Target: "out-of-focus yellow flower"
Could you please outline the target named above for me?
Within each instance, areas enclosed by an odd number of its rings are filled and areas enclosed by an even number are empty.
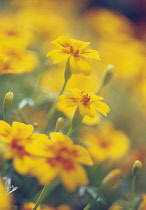
[[[12,206],[11,207],[12,201],[12,197],[11,196],[6,194],[7,192],[4,184],[1,178],[0,180],[0,209],[3,210],[10,210]]]
[[[13,122],[12,126],[11,126],[7,123],[4,121],[0,121],[0,141],[7,145],[6,146],[4,154],[4,158],[7,159],[12,159],[14,167],[19,173],[24,174],[28,173],[31,169],[32,166],[34,162],[33,156],[33,149],[31,149],[32,153],[30,153],[30,151],[29,147],[31,147],[32,142],[35,141],[37,142],[37,147],[38,147],[37,151],[34,151],[34,152],[38,154],[38,156],[41,155],[39,146],[39,142],[44,141],[48,141],[48,137],[46,135],[42,134],[37,134],[33,133],[33,127],[32,125],[28,125],[21,123],[17,122]]]
[[[74,89],[68,91],[71,93],[59,96],[57,106],[59,110],[64,112],[64,108],[73,107],[74,109],[78,108],[79,112],[80,115],[84,117],[86,115],[92,118],[94,118],[97,114],[96,110],[106,116],[107,114],[110,110],[108,106],[104,103],[100,101],[100,100],[104,99],[102,97],[94,95],[93,93],[89,92],[89,93],[84,90]]]
[[[125,133],[119,130],[115,130],[111,124],[104,124],[98,131],[97,128],[84,128],[81,130],[80,131],[79,137],[79,141],[86,145],[88,150],[92,156],[95,161],[96,163],[107,160],[115,160],[120,158],[124,155],[126,154],[129,149],[129,139]]]
[[[143,194],[141,203],[140,204],[137,210],[145,210],[146,208],[146,194]]]
[[[1,71],[2,74],[14,73],[19,74],[33,71],[35,67],[36,67],[38,63],[38,59],[36,53],[33,52],[29,50],[25,49],[20,45],[19,46],[18,42],[6,42],[6,40],[1,43],[0,53],[1,59],[2,59],[4,64],[3,65]]]
[[[22,208],[20,209],[23,210],[33,210],[34,206],[35,208],[35,203],[31,202],[23,204]],[[43,208],[42,209],[39,205],[37,208],[37,210],[42,210]]]
[[[78,145],[74,145],[71,139],[61,133],[58,133],[54,132],[50,134],[50,141],[47,141],[47,143],[44,147],[44,155],[43,153],[41,154],[45,157],[43,158],[37,159],[35,163],[37,166],[32,171],[32,175],[33,175],[38,178],[39,182],[43,185],[52,181],[57,177],[59,176],[63,184],[66,188],[68,190],[72,191],[76,189],[79,185],[87,185],[88,181],[86,173],[84,169],[80,164],[83,164],[91,166],[93,163],[91,158],[87,150],[83,147]],[[35,147],[32,148],[35,150]]]
[[[117,204],[113,204],[108,210],[123,210],[123,206],[121,204],[115,203]]]
[[[37,208],[37,210],[71,210],[71,208],[67,205],[64,204],[60,205],[58,207],[48,206],[41,206],[43,207],[39,206]],[[35,203],[31,202],[27,203],[23,204],[23,205],[21,209],[22,210],[33,210],[33,209],[35,205]]]
[[[99,56],[99,52],[95,50],[89,49],[84,49],[91,43],[89,42],[85,42],[77,40],[72,39],[68,39],[68,38],[64,36],[60,36],[60,37],[53,41],[52,42],[58,49],[53,50],[47,54],[47,58],[48,57],[53,60],[54,63],[58,63],[67,60],[69,57],[70,69],[71,67],[71,72],[75,74],[82,73],[86,75],[89,75],[91,71],[91,67],[87,59],[88,58],[99,60],[100,60]]]
[[[53,65],[49,70],[44,73],[41,84],[41,89],[48,92],[55,93],[60,92],[60,90],[62,87],[64,80],[64,66],[60,65]],[[79,89],[83,89],[85,88],[92,92],[93,91],[97,89],[97,85],[99,82],[99,76],[94,70],[88,77],[83,74],[73,74],[69,80],[66,87],[67,89],[71,89],[75,87]],[[52,80],[52,77],[56,78],[57,83]]]
[[[132,35],[134,32],[133,26],[131,22],[125,17],[119,13],[117,12],[106,9],[92,9],[94,10],[89,10],[85,15],[86,20],[93,28],[98,34],[99,38],[102,38],[108,40],[120,40],[124,38],[126,34],[127,36]]]

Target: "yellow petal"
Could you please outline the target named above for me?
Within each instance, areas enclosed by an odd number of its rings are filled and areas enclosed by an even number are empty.
[[[86,116],[87,115],[91,117],[94,117],[96,115],[96,111],[95,108],[90,106],[91,105],[87,106],[89,105],[83,105],[81,102],[79,105],[79,112],[81,116]]]
[[[50,135],[51,140],[58,142],[63,142],[61,143],[67,144],[65,143],[72,145],[73,143],[71,139],[67,136],[61,133],[53,132],[51,132]]]
[[[16,157],[13,159],[13,165],[17,172],[19,172],[21,174],[25,174],[29,173],[29,172],[31,169],[34,163],[34,160],[27,156],[26,156],[22,158]]]
[[[90,49],[86,49],[82,51],[81,54],[83,57],[89,58],[93,59],[100,60],[99,56],[100,56],[99,52],[95,50]]]
[[[7,142],[11,142],[12,137],[13,137],[12,133],[12,129],[10,125],[6,122],[1,120],[0,123],[0,141]]]
[[[78,145],[74,145],[73,149],[75,150],[75,154],[76,154],[74,158],[74,160],[78,162],[79,163],[84,164],[90,166],[94,165],[93,164],[92,158],[91,157],[88,151],[83,147]]]
[[[70,191],[74,191],[78,186],[83,185],[87,185],[88,183],[88,179],[85,171],[83,167],[77,164],[74,164],[74,166],[72,170],[68,170],[62,169],[60,173],[60,177],[62,181],[62,182],[66,189]]]
[[[52,60],[54,64],[56,64],[60,62],[65,61],[68,57],[69,59],[70,54],[66,51],[60,50],[61,49],[56,49],[51,51],[47,54],[47,58],[48,57]]]
[[[76,56],[71,56],[70,59],[70,66],[72,73],[76,74],[81,73],[86,74],[84,75],[89,75],[91,72],[91,67],[88,61],[82,57],[81,56],[75,57]]]
[[[36,176],[38,180],[41,185],[44,185],[54,180],[56,177],[58,173],[58,166],[54,167],[56,166],[53,167],[48,163],[46,159],[36,159],[34,167],[32,168],[31,175],[35,176],[35,178]]]
[[[62,49],[63,48],[67,48],[71,46],[70,43],[70,39],[69,39],[65,36],[61,36],[59,37],[55,40],[51,42],[53,44],[57,47]]]
[[[73,46],[74,49],[83,49],[87,47],[90,43],[91,42],[84,42],[79,40],[71,39],[71,44],[70,42],[71,46]]]
[[[110,110],[110,108],[104,103],[100,101],[96,101],[96,103],[95,101],[93,106],[101,113],[106,116],[107,116],[107,114]]]
[[[31,125],[27,125],[23,123],[17,122],[13,122],[12,124],[12,128],[14,132],[15,136],[16,134],[18,138],[19,136],[21,139],[24,138],[22,139],[27,138],[33,133],[34,127]]]

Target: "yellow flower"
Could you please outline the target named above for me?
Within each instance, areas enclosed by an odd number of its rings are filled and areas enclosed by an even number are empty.
[[[20,209],[23,210],[33,210],[34,206],[35,208],[35,203],[31,202],[23,204],[22,208]],[[41,210],[43,209],[39,206],[38,205],[37,210]]]
[[[0,209],[3,210],[10,210],[11,208],[12,201],[12,197],[10,195],[6,195],[7,191],[6,193],[6,189],[2,180],[1,178],[0,180]]]
[[[48,141],[48,137],[46,135],[42,134],[37,134],[33,133],[33,126],[31,125],[26,125],[22,123],[17,122],[13,122],[12,126],[11,126],[7,123],[4,121],[0,121],[0,141],[2,141],[6,146],[4,154],[4,158],[7,159],[12,159],[14,167],[19,173],[24,174],[25,174],[32,170],[32,165],[34,164],[35,158],[34,160],[34,155],[41,155],[41,150],[39,146],[39,143],[43,141]],[[31,146],[34,141],[38,142],[37,143],[37,151],[32,152],[34,151],[31,148]]]
[[[108,210],[123,210],[124,208],[121,204],[115,203],[117,204],[113,204]]]
[[[99,163],[100,162],[107,160],[116,160],[123,157],[128,151],[130,146],[130,141],[126,134],[123,132],[119,130],[115,130],[112,124],[108,123],[100,127],[98,131],[97,128],[83,128],[80,132],[79,137],[79,141],[86,145],[88,150],[92,156],[95,162]]]
[[[91,43],[89,42],[85,42],[77,40],[72,39],[68,39],[68,38],[64,36],[60,36],[60,37],[53,41],[51,42],[59,49],[55,49],[48,53],[47,56],[48,57],[52,59],[54,63],[58,63],[67,60],[69,57],[70,69],[71,67],[71,72],[75,74],[82,73],[86,75],[89,75],[91,71],[91,67],[87,59],[88,58],[99,60],[100,60],[99,56],[99,52],[95,50],[89,49],[84,49]]]
[[[31,174],[38,178],[39,182],[43,185],[52,181],[57,177],[59,176],[63,184],[67,189],[71,191],[75,190],[77,186],[82,185],[87,185],[88,181],[86,173],[84,169],[80,164],[83,164],[91,166],[93,163],[91,158],[87,150],[83,147],[78,145],[74,145],[71,139],[65,135],[61,133],[52,132],[50,135],[51,140],[47,142],[44,146],[44,158],[37,159],[35,163],[36,163],[37,167],[34,167]]]
[[[74,111],[78,106],[79,114],[82,116],[88,116],[92,118],[96,116],[97,114],[96,110],[97,110],[101,113],[106,116],[107,114],[110,110],[108,106],[104,103],[100,101],[100,100],[104,99],[102,97],[94,95],[94,94],[90,92],[86,92],[85,90],[74,89],[70,89],[69,92],[71,93],[59,96],[57,106],[60,111],[65,111],[63,110],[72,107],[74,107]]]
[[[138,210],[145,210],[146,208],[146,194],[143,194],[142,196],[142,200],[138,208]]]

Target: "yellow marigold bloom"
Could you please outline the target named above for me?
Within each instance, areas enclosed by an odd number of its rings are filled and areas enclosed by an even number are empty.
[[[83,164],[91,166],[93,163],[91,158],[87,150],[83,147],[78,145],[74,145],[71,139],[65,135],[62,134],[62,133],[58,133],[54,132],[50,134],[50,138],[51,140],[47,142],[44,146],[44,155],[43,153],[44,158],[37,159],[35,163],[36,163],[37,167],[35,167],[32,171],[32,175],[36,176],[41,184],[43,185],[52,181],[57,177],[60,177],[61,180],[66,189],[72,191],[76,189],[79,185],[87,185],[88,181],[86,173],[84,169],[80,164]],[[32,148],[35,150],[35,147]]]
[[[143,194],[141,203],[140,204],[138,208],[138,210],[145,210],[146,208],[146,194]]]
[[[35,208],[35,203],[31,202],[23,204],[22,208],[20,209],[23,210],[33,210],[34,206]],[[38,205],[37,210],[41,210],[43,209],[39,206]]]
[[[12,159],[14,167],[19,173],[24,174],[28,173],[31,169],[34,162],[33,155],[38,154],[38,155],[42,155],[38,148],[37,150],[38,151],[34,151],[35,154],[33,154],[33,150],[32,150],[28,148],[30,147],[31,148],[33,141],[36,141],[39,149],[39,142],[48,140],[47,136],[43,134],[37,134],[33,133],[33,126],[31,125],[25,125],[24,123],[14,122],[13,123],[11,127],[7,122],[3,121],[0,121],[0,141],[2,141],[6,146],[4,154],[4,158],[7,159]],[[31,154],[30,151],[30,150],[31,150]]]
[[[100,162],[107,160],[116,160],[123,157],[128,151],[130,146],[130,141],[127,135],[123,132],[119,130],[114,129],[113,125],[109,123],[107,123],[100,127],[99,130],[96,128],[84,128],[81,130],[80,131],[79,137],[79,141],[86,145],[88,150],[92,156],[95,162],[99,163]]]
[[[3,210],[10,210],[12,206],[11,207],[12,201],[12,199],[10,195],[6,195],[7,191],[6,193],[6,189],[2,180],[1,178],[0,181],[0,209]]]
[[[107,114],[110,110],[108,106],[104,103],[100,101],[100,100],[104,99],[102,97],[95,95],[94,94],[90,92],[86,92],[85,90],[74,89],[70,89],[69,92],[71,93],[59,96],[58,101],[58,109],[63,112],[62,107],[67,109],[69,107],[73,107],[76,109],[78,106],[79,114],[84,117],[86,115],[92,118],[96,116],[97,112],[95,111],[97,110],[101,113],[106,116]]]
[[[51,42],[59,49],[55,49],[48,53],[47,56],[48,57],[53,60],[54,63],[58,63],[66,60],[69,58],[70,58],[69,60],[70,64],[71,72],[75,74],[82,73],[86,75],[89,75],[91,71],[91,67],[87,59],[88,58],[99,60],[100,60],[99,56],[99,52],[95,50],[89,49],[84,49],[91,43],[89,42],[85,42],[77,40],[72,39],[68,39],[68,38],[64,36],[60,36],[60,37],[53,41]]]
[[[121,204],[115,203],[117,204],[113,204],[108,210],[123,210],[124,208]]]

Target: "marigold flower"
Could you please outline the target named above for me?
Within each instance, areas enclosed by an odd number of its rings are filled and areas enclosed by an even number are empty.
[[[87,59],[88,58],[99,60],[100,60],[99,56],[99,52],[95,50],[89,49],[84,49],[91,43],[89,42],[85,42],[77,40],[72,39],[68,39],[68,38],[64,36],[60,36],[60,37],[53,41],[51,43],[55,45],[55,46],[60,49],[55,49],[48,53],[47,56],[48,57],[53,60],[54,63],[58,63],[66,60],[70,57],[69,61],[71,70],[71,72],[75,74],[82,73],[86,75],[89,75],[91,71],[91,67]]]
[[[69,92],[71,93],[59,96],[58,101],[58,102],[57,106],[60,111],[64,111],[64,107],[66,110],[68,107],[72,107],[77,108],[78,106],[79,114],[84,117],[86,115],[92,118],[96,116],[97,112],[95,111],[97,110],[101,113],[106,116],[107,114],[110,110],[108,106],[104,103],[100,101],[100,100],[104,99],[102,97],[95,95],[94,94],[90,92],[86,92],[85,90],[74,89],[70,89]]]
[[[123,157],[128,151],[130,146],[130,141],[127,135],[123,132],[119,130],[114,129],[113,125],[109,123],[105,123],[104,125],[99,128],[99,130],[96,128],[84,128],[81,130],[80,131],[79,137],[79,141],[86,145],[88,150],[92,156],[95,162],[99,163],[100,162],[107,160],[116,160]]]
[[[10,195],[6,195],[7,192],[3,182],[1,178],[0,180],[0,209],[3,210],[10,210],[11,208],[12,201],[12,197]]]
[[[48,142],[48,138],[46,135],[42,134],[37,134],[33,133],[33,126],[31,125],[25,125],[24,123],[14,122],[13,122],[11,127],[7,122],[3,121],[0,121],[0,141],[2,141],[6,146],[4,154],[4,158],[7,159],[12,159],[14,167],[19,173],[24,174],[28,173],[31,169],[34,162],[34,155],[41,155],[41,152],[39,146],[39,142],[45,141],[47,140]],[[32,152],[34,151],[31,148],[31,146],[34,141],[38,142],[37,143],[37,151]]]
[[[36,176],[41,184],[43,185],[52,181],[57,177],[61,177],[60,178],[63,184],[67,189],[71,191],[75,190],[77,186],[82,185],[87,185],[88,181],[86,173],[84,169],[80,164],[83,164],[91,166],[93,163],[91,158],[87,150],[83,147],[78,145],[74,145],[71,139],[65,135],[61,133],[58,133],[54,132],[50,134],[50,141],[47,141],[47,143],[44,147],[44,158],[37,159],[35,163],[40,167],[35,167],[32,171],[32,175]]]

